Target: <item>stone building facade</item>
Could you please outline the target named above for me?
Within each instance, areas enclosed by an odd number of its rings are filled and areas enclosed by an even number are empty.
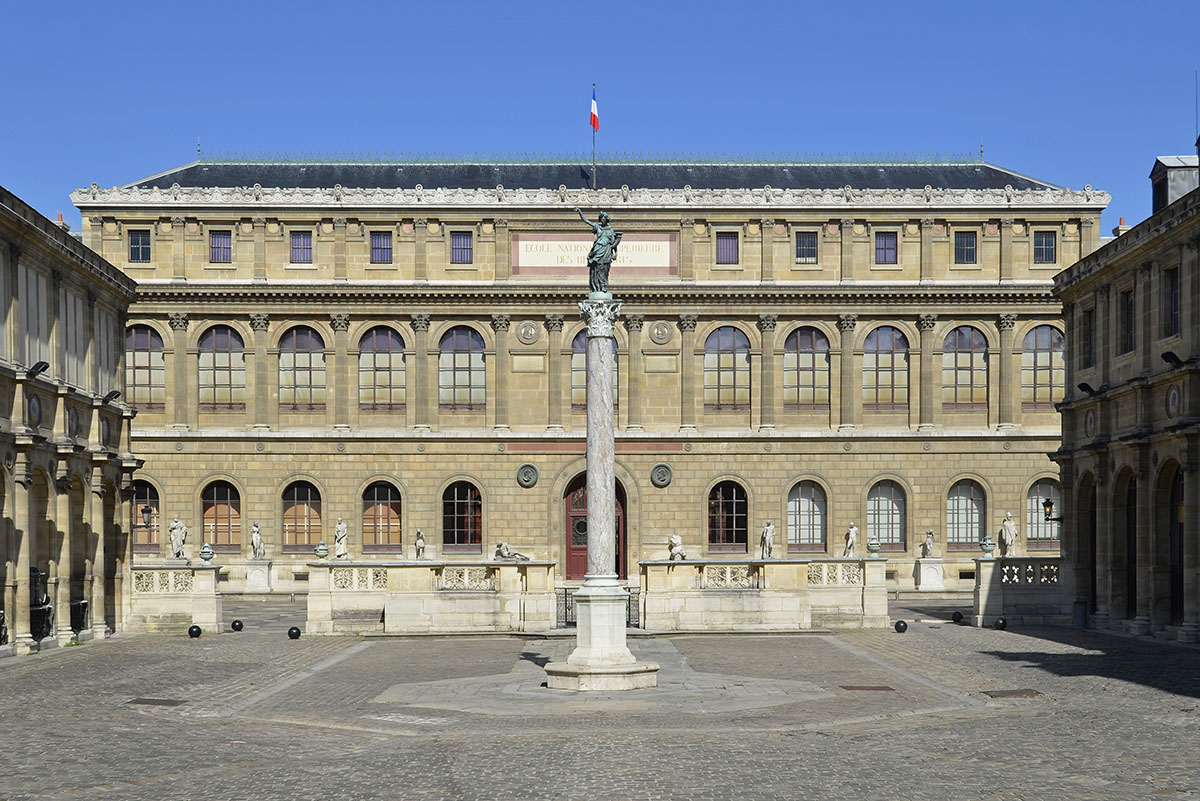
[[[617,335],[618,574],[636,584],[639,561],[666,558],[668,537],[678,533],[690,555],[717,558],[755,555],[767,519],[777,524],[776,554],[841,556],[849,524],[881,541],[890,587],[913,588],[915,558],[929,528],[946,560],[946,587],[970,588],[978,538],[1012,511],[1025,535],[1016,548],[1058,553],[1057,528],[1034,513],[1057,486],[1057,470],[1046,454],[1058,447],[1063,331],[1051,277],[1098,246],[1097,223],[1108,194],[1053,186],[977,160],[929,163],[675,162],[601,163],[596,191],[582,163],[264,162],[209,159],[118,188],[82,188],[72,195],[84,218],[84,241],[137,280],[140,292],[127,333],[130,397],[139,412],[132,437],[144,464],[136,502],[182,518],[216,549],[230,591],[246,588],[252,524],[259,523],[274,590],[304,590],[315,543],[333,543],[336,520],[347,521],[351,559],[411,559],[418,528],[438,558],[487,559],[500,540],[535,559],[554,561],[558,586],[580,581],[586,560],[581,319],[590,233],[574,209],[609,212],[624,235],[611,282],[625,314]],[[135,545],[138,560],[164,557],[164,534],[156,522]]]
[[[1063,299],[1067,327],[1074,344],[1069,353],[1066,396],[1062,404],[1063,442],[1058,455],[1064,489],[1058,515],[1064,519],[1064,556],[1071,567],[1077,596],[1087,600],[1092,625],[1195,642],[1200,624],[1200,284],[1200,191],[1190,191],[1057,276],[1054,291]],[[1191,158],[1192,187],[1195,183],[1195,157]]]
[[[0,637],[0,652],[29,652],[37,642],[58,642],[104,636],[121,624],[125,592],[123,581],[131,546],[127,502],[137,461],[132,457],[129,433],[134,411],[119,400],[124,381],[122,337],[127,310],[135,295],[135,282],[8,191],[0,187],[0,452],[3,456],[3,479],[0,483],[0,561],[4,631]]]

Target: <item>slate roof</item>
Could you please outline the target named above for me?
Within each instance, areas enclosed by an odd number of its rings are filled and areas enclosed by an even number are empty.
[[[731,164],[645,163],[599,164],[597,187],[615,189],[624,185],[634,189],[727,189],[772,187],[778,189],[837,189],[848,185],[858,189],[964,189],[1054,189],[1058,187],[982,161],[975,163],[735,163]],[[349,188],[444,188],[487,189],[502,185],[508,189],[558,188],[561,184],[571,190],[590,187],[590,164],[570,163],[270,163],[197,161],[126,185],[141,188],[168,188],[177,182],[181,187],[236,187],[327,188],[339,185]]]

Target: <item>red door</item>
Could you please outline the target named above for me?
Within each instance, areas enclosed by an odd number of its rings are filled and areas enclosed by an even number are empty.
[[[581,474],[572,482],[567,491],[565,499],[566,546],[565,575],[567,580],[584,580],[587,570],[587,521],[586,474]],[[624,516],[624,492],[619,482],[616,487],[617,505],[616,514],[618,543],[614,571],[620,579],[625,579],[626,534]]]

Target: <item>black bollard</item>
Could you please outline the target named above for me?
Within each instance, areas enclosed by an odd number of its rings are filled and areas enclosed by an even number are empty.
[[[288,637],[293,640],[299,639],[301,635],[301,631],[298,627],[294,626],[288,629]]]
[[[200,637],[202,633],[202,629],[197,625],[193,625],[188,628],[187,632],[189,637],[194,639]]]
[[[899,620],[894,624],[894,628],[897,633],[905,633],[908,628],[908,624],[903,620]]]
[[[1002,631],[1006,629],[1007,625],[1007,620],[1003,617],[997,617],[993,623],[993,628],[998,631]]]
[[[243,622],[239,619],[234,619],[231,624],[231,629],[235,632],[239,632],[243,630],[244,626]]]
[[[962,622],[964,617],[961,611],[955,610],[952,615],[952,621],[957,624]]]

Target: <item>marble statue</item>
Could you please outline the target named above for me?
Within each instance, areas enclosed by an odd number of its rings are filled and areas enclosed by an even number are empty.
[[[187,536],[187,527],[176,514],[168,527],[173,558],[184,558],[184,546]]]
[[[580,216],[581,220],[592,228],[595,235],[595,240],[587,256],[587,262],[589,270],[589,288],[592,293],[608,293],[610,265],[615,260],[617,248],[623,236],[622,232],[615,232],[610,224],[610,218],[607,212],[600,211],[598,224],[588,220],[579,207],[573,210]]]
[[[348,558],[347,542],[348,536],[348,526],[340,516],[335,529],[335,552],[334,554],[336,559],[344,559]]]
[[[1002,548],[1002,555],[1010,556],[1018,535],[1017,527],[1011,512],[1008,512],[999,532],[999,541]]]
[[[262,539],[259,521],[255,520],[251,527],[251,535],[252,559],[259,560],[265,559],[265,546]]]
[[[760,536],[760,558],[765,559],[772,558],[773,552],[773,542],[775,534],[775,527],[772,521],[768,520],[765,525]]]
[[[415,547],[416,560],[420,560],[424,558],[424,553],[426,544],[423,532],[418,528],[416,532]]]
[[[934,555],[934,534],[932,529],[926,531],[925,541],[921,543],[921,558],[932,558]]]
[[[499,560],[522,561],[528,561],[529,557],[519,552],[512,551],[506,542],[499,541],[496,546],[494,559]]]
[[[686,555],[681,536],[677,534],[673,534],[668,537],[669,559],[673,561],[678,560],[686,560]]]
[[[842,558],[854,558],[857,545],[858,529],[852,521],[847,530],[845,537],[845,546]]]

